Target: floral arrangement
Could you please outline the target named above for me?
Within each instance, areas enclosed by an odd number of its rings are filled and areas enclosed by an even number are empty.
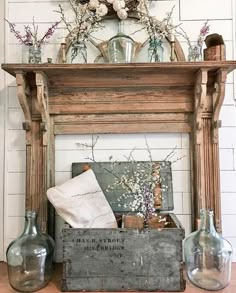
[[[180,30],[177,31],[177,34],[181,35],[187,42],[189,47],[188,60],[189,61],[201,61],[202,59],[202,48],[204,40],[206,36],[209,32],[210,30],[210,26],[208,22],[209,21],[206,21],[201,28],[199,34],[197,38],[197,44],[195,45],[191,42],[186,32],[180,27]]]
[[[51,38],[55,30],[59,23],[59,22],[54,23],[51,27],[50,26],[46,32],[45,32],[41,38],[39,38],[38,33],[38,27],[39,26],[35,25],[35,22],[33,17],[32,26],[28,25],[24,25],[24,32],[22,35],[17,29],[16,31],[16,26],[15,24],[10,22],[6,19],[5,19],[8,23],[9,24],[10,32],[14,34],[16,38],[20,43],[25,45],[28,46],[32,46],[41,47],[42,44],[46,43],[49,38]]]
[[[59,11],[55,11],[60,14],[61,20],[64,24],[69,33],[69,37],[73,42],[80,41],[84,42],[88,39],[92,32],[102,26],[100,22],[104,16],[108,14],[108,7],[105,2],[101,2],[98,0],[91,0],[87,3],[83,3],[83,4],[76,0],[68,0],[74,14],[74,20],[72,24],[67,20],[64,11],[63,7],[59,4]],[[124,19],[128,17],[127,10],[128,8],[125,7],[125,0],[106,0],[108,4],[113,4],[113,9],[117,12],[117,16],[121,19]]]
[[[210,26],[207,20],[200,29],[200,30],[199,34],[197,38],[197,42],[198,46],[202,47],[204,40],[206,36],[209,32],[210,30]],[[190,48],[192,45],[192,44],[187,34],[182,28],[183,27],[178,27],[181,29],[176,32],[183,37],[187,42]]]
[[[130,163],[130,167],[126,166],[121,176],[115,172],[114,173],[115,167],[121,162],[112,161],[112,156],[108,157],[111,163],[112,168],[107,168],[95,159],[94,149],[98,139],[98,136],[96,139],[92,138],[92,145],[77,143],[81,146],[91,149],[92,155],[91,157],[87,157],[86,159],[91,161],[110,174],[114,177],[114,182],[107,186],[106,191],[112,190],[117,188],[125,190],[117,200],[119,206],[123,205],[123,207],[137,213],[137,215],[144,218],[144,222],[147,226],[149,221],[153,216],[158,216],[157,211],[163,207],[164,200],[162,195],[164,191],[167,191],[168,186],[166,186],[164,177],[162,177],[161,172],[162,167],[165,167],[169,162],[174,153],[174,149],[162,162],[157,162],[153,161],[150,149],[146,139],[146,144],[149,157],[149,161],[143,162],[136,162],[133,156],[133,149],[125,161]],[[173,162],[180,160],[180,157]]]
[[[177,26],[174,26],[172,22],[172,16],[174,8],[174,6],[171,11],[166,13],[166,17],[161,21],[157,20],[154,16],[150,16],[148,6],[148,1],[146,0],[139,0],[139,3],[137,7],[137,12],[140,19],[140,23],[143,24],[149,36],[149,39],[153,40],[157,39],[161,40],[167,37],[171,38],[174,30]]]

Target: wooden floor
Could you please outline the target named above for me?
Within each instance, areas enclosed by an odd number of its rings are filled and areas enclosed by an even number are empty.
[[[48,293],[61,292],[60,287],[60,282],[62,270],[61,269],[61,265],[57,265],[55,269],[55,273],[54,274],[53,279],[48,286],[37,292],[44,293]],[[0,262],[0,293],[7,293],[16,292],[10,286],[8,282],[7,271],[6,263]],[[223,290],[215,292],[222,293],[236,293],[236,263],[234,263],[232,269],[232,276],[231,281],[228,287]],[[187,286],[185,293],[197,293],[210,292],[203,290],[199,289],[188,283]]]

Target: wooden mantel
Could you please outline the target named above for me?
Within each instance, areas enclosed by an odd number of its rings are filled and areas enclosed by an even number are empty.
[[[220,126],[219,113],[224,98],[226,75],[236,68],[236,61],[206,62],[199,62],[140,63],[121,64],[3,64],[2,68],[16,78],[19,100],[24,113],[25,119],[23,126],[26,131],[26,151],[27,155],[26,172],[26,208],[38,210],[40,217],[42,230],[46,230],[48,219],[46,189],[54,185],[54,162],[55,158],[54,139],[55,134],[110,133],[182,132],[190,132],[191,152],[191,167],[193,222],[196,226],[201,207],[211,208],[215,211],[216,227],[221,230],[220,190],[219,169],[218,129]]]

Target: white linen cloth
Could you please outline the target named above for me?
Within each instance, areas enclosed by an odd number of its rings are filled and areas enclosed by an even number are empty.
[[[48,189],[47,196],[49,200],[55,208],[58,214],[69,224],[74,228],[117,228],[117,223],[112,210],[104,194],[99,185],[92,169],[90,169],[58,186]]]

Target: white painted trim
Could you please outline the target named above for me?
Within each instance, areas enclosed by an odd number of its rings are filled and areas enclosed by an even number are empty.
[[[6,107],[5,100],[6,102],[5,95],[6,91],[5,90],[5,75],[4,71],[0,69],[0,141],[1,139],[0,148],[0,261],[4,260],[4,195],[5,161],[5,119]],[[2,36],[0,39],[0,64],[5,62],[5,26],[4,22],[5,12],[5,0],[0,2],[0,35]]]

